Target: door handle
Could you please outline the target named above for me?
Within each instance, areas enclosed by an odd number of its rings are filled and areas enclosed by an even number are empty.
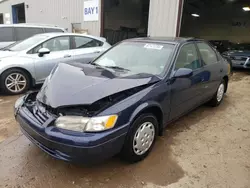
[[[102,51],[96,51],[93,53],[100,53]]]
[[[63,58],[67,58],[72,56],[68,54],[63,56],[65,57]]]

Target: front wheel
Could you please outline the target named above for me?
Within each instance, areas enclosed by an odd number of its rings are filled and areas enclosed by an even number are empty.
[[[220,84],[215,94],[209,103],[211,106],[215,107],[219,105],[220,105],[220,104],[222,101],[224,97],[226,86],[224,79]]]
[[[19,69],[12,69],[5,71],[1,76],[0,81],[1,87],[5,93],[14,95],[15,94],[20,94],[24,92],[28,89],[30,85],[30,81],[28,75],[23,71]]]
[[[143,114],[137,118],[132,125],[129,132],[128,132],[126,140],[125,140],[123,148],[121,153],[121,157],[126,161],[133,163],[143,160],[150,152],[154,144],[158,130],[158,122],[156,118],[153,114]]]

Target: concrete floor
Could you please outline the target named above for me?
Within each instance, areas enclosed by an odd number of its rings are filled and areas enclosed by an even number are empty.
[[[12,107],[17,96],[0,96],[0,187],[59,187],[63,188],[74,187],[98,187],[109,188],[130,187],[141,188],[139,187],[152,188],[164,187],[173,188],[199,188],[203,187],[212,188],[250,188],[250,99],[249,95],[250,91],[250,74],[246,71],[234,73],[229,87],[229,91],[220,107],[214,108],[203,106],[192,112],[169,126],[163,137],[158,138],[153,150],[146,160],[137,164],[129,165],[120,161],[117,157],[113,158],[101,165],[88,168],[67,163],[52,158],[41,151],[22,135],[13,117]]]

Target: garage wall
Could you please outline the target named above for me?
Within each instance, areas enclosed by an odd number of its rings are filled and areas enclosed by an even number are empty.
[[[65,28],[69,30],[67,31],[72,31],[72,23],[80,23],[82,29],[88,29],[89,34],[100,36],[100,27],[101,13],[100,16],[99,21],[89,22],[83,22],[83,18],[84,2],[85,0],[8,0],[0,3],[0,13],[11,13],[11,24],[12,22],[12,12],[11,5],[22,3],[29,6],[25,8],[26,18],[26,23],[39,23],[56,25]],[[101,6],[101,0],[100,0],[99,6]],[[99,7],[99,11],[100,9],[102,7]]]
[[[181,1],[182,0],[150,0],[149,18],[148,35],[151,36],[169,36],[173,37],[176,36],[177,24],[179,9],[179,5]]]
[[[250,12],[244,12],[242,9],[242,5],[233,4],[229,4],[222,7],[218,7],[212,8],[205,10],[200,14],[200,18],[195,18],[189,15],[185,14],[183,16],[183,23],[181,31],[181,36],[192,36],[209,40],[229,40],[233,42],[250,42]]]

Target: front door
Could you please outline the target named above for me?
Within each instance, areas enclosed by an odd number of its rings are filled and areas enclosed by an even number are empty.
[[[193,75],[188,78],[179,78],[173,79],[171,83],[170,82],[171,88],[171,105],[170,120],[177,118],[183,114],[194,108],[200,104],[202,100],[203,88],[202,83],[204,80],[204,70],[198,55],[197,49],[194,43],[188,43],[181,47],[175,64],[175,71],[181,68],[189,68],[193,70]]]
[[[68,36],[61,36],[49,40],[43,43],[34,49],[33,52],[35,54],[31,54],[35,57],[35,63],[36,79],[37,83],[43,82],[50,73],[53,68],[59,63],[63,62],[67,62],[73,59],[73,50],[70,49],[70,37]],[[38,56],[38,50],[42,48],[46,48],[50,50],[50,54],[46,54],[41,57]]]

